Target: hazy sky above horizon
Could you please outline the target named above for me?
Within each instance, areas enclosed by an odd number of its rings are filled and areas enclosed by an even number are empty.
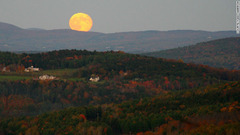
[[[69,29],[68,21],[73,14],[80,12],[89,14],[93,20],[93,26],[91,31],[107,33],[150,30],[158,30],[162,31],[169,30],[203,30],[212,31],[235,30],[236,17],[236,0],[181,0],[177,1],[165,0],[91,0],[19,0],[0,0],[0,22],[9,23],[24,28],[62,29]]]

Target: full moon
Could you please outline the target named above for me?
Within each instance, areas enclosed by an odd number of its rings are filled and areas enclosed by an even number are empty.
[[[82,13],[77,13],[75,14],[71,17],[69,21],[69,25],[72,30],[81,31],[88,32],[92,27],[93,22],[91,18],[88,14]]]

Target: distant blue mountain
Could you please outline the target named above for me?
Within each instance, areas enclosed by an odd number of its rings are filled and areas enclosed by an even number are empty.
[[[146,31],[130,32],[112,33],[108,34],[95,32],[80,32],[67,29],[51,30],[46,30],[35,28],[27,29],[23,29],[13,25],[5,23],[0,23],[0,51],[47,51],[63,49],[82,49],[102,51],[113,50],[119,50],[132,53],[139,53],[156,51],[174,48],[194,44],[199,42],[203,42],[215,39],[230,37],[237,37],[238,35],[233,31],[226,31],[212,32],[204,31],[184,30],[162,31]]]

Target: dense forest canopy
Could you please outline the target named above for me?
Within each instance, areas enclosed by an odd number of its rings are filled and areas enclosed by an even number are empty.
[[[83,134],[158,134],[182,133],[185,134],[205,133],[207,134],[211,132],[206,126],[217,125],[213,130],[222,134],[229,132],[239,132],[239,118],[240,72],[237,70],[231,70],[214,68],[204,65],[200,65],[185,63],[181,60],[172,60],[129,54],[120,51],[116,52],[112,51],[105,52],[101,52],[81,50],[60,50],[48,52],[31,54],[24,53],[18,54],[7,52],[0,52],[0,67],[1,71],[0,78],[0,133],[7,134]],[[38,77],[46,73],[52,75],[56,75],[58,79],[50,80],[39,80]],[[30,65],[41,69],[39,72],[31,72],[27,73],[23,70]],[[93,82],[88,79],[96,75],[101,80]],[[9,69],[9,72],[3,71],[3,69]]]
[[[149,98],[144,98],[137,100],[130,101],[119,104],[106,104],[99,106],[95,106],[75,107],[49,113],[45,113],[34,117],[26,117],[2,119],[0,122],[0,131],[4,133],[21,134],[19,133],[52,134],[132,134],[154,134],[158,135],[163,134],[209,134],[213,133],[224,134],[228,133],[233,134],[239,133],[240,107],[239,102],[240,86],[240,82],[234,82],[217,85],[214,85],[203,88],[173,92]]]

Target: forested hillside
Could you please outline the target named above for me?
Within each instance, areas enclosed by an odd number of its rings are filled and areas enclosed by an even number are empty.
[[[214,67],[232,69],[240,69],[240,37],[235,37],[237,38],[229,38],[216,40],[207,42],[199,43],[195,45],[183,47],[167,50],[157,52],[147,53],[143,55],[158,57],[172,59],[177,59],[177,60],[181,59],[185,62],[189,63],[190,62],[207,65]]]
[[[0,118],[0,133],[7,134],[27,134],[31,133],[38,134],[138,134],[194,133],[207,131],[206,124],[217,124],[214,130],[223,134],[229,130],[233,132],[239,132],[238,128],[236,128],[239,124],[239,90],[240,71],[214,68],[205,65],[187,64],[180,60],[170,60],[124,53],[120,51],[116,52],[112,51],[104,52],[92,52],[84,50],[62,50],[32,54],[18,54],[7,52],[0,52]],[[54,75],[58,79],[50,80],[39,80],[38,77],[44,74]],[[25,67],[33,66],[40,68],[40,72],[24,72]],[[99,81],[93,82],[88,79],[95,76],[100,77]]]
[[[213,134],[217,133],[221,135],[228,134],[239,134],[240,108],[239,102],[240,88],[240,82],[233,82],[217,85],[209,86],[205,88],[201,88],[183,91],[171,92],[150,98],[145,98],[122,103],[120,104],[107,104],[96,106],[91,106],[70,108],[40,115],[33,117],[25,117],[0,120],[0,131],[5,134],[7,133],[16,134],[50,134],[88,134],[93,135],[100,134],[128,134],[147,135],[151,134],[155,135],[172,134]]]

